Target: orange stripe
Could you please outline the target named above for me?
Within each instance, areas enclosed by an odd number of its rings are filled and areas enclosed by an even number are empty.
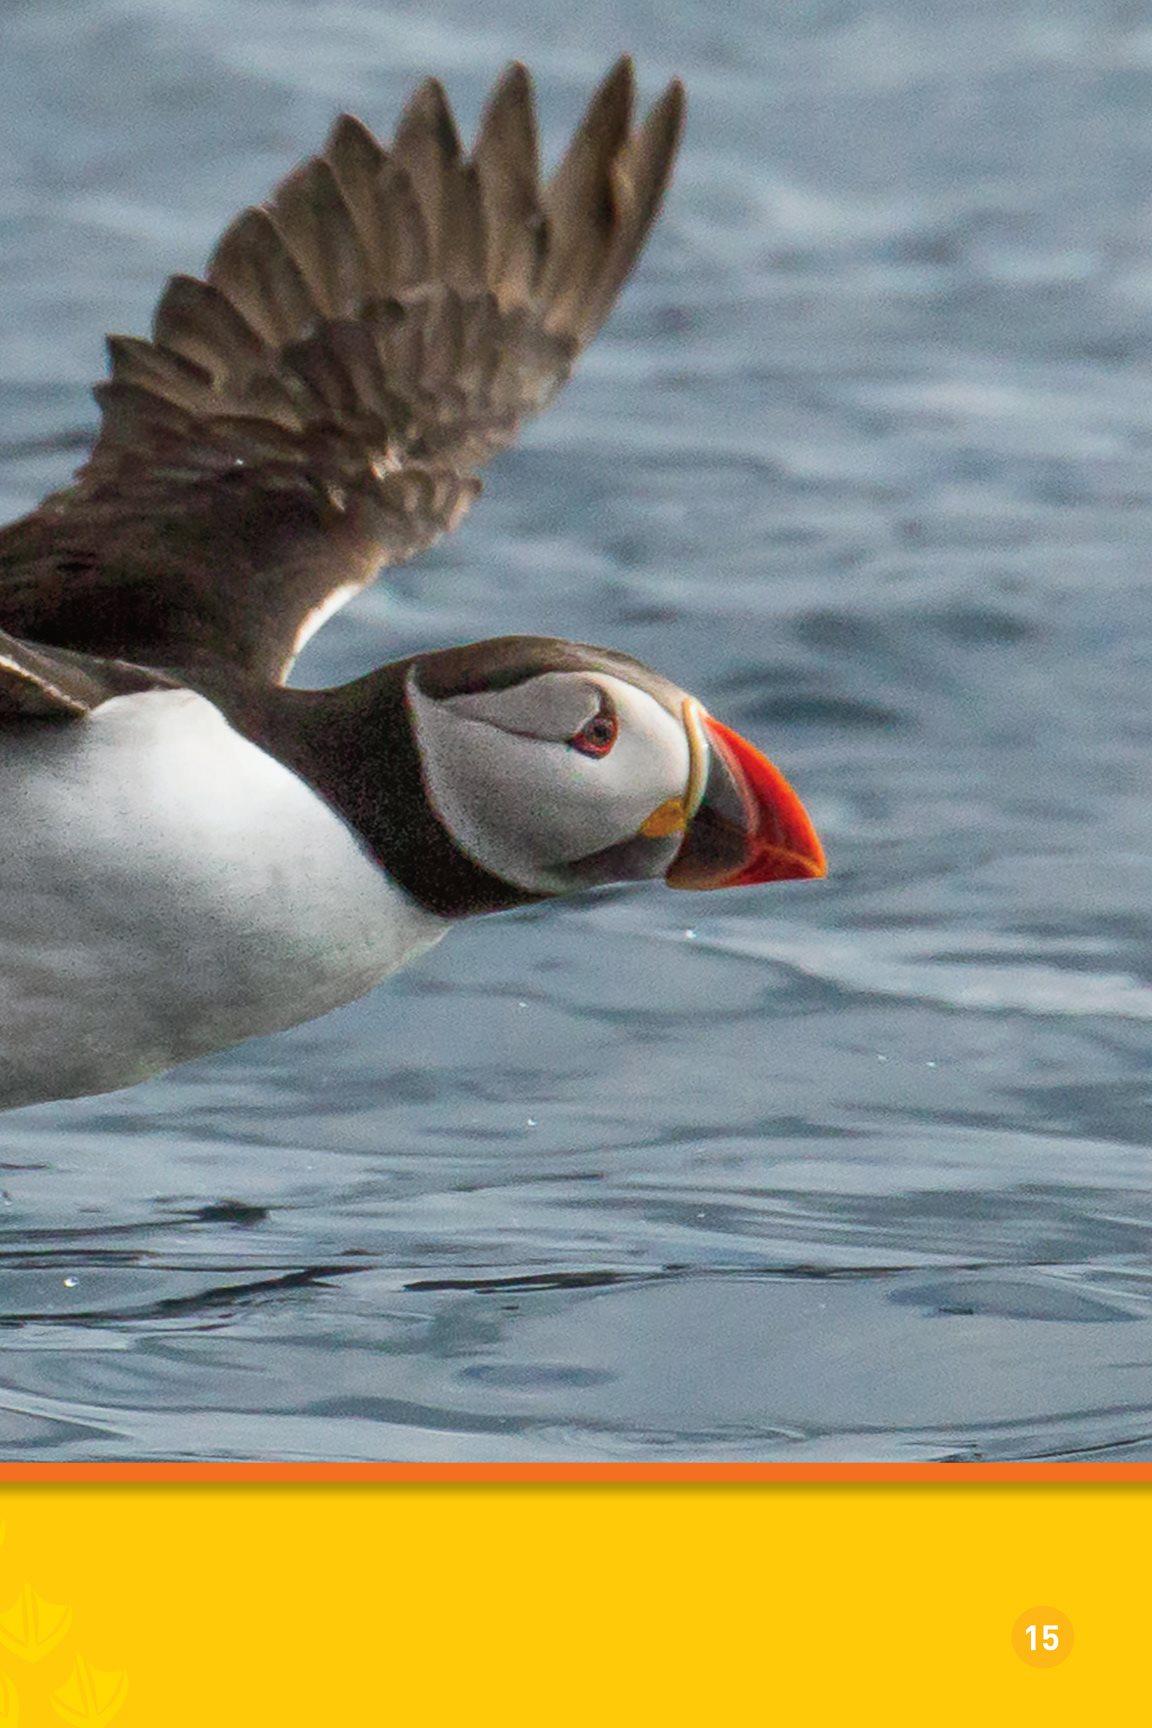
[[[328,1483],[332,1484],[569,1483],[604,1484],[620,1482],[663,1484],[781,1483],[959,1482],[1152,1482],[1152,1463],[1085,1463],[893,1464],[885,1463],[833,1464],[684,1463],[456,1464],[241,1462],[183,1462],[91,1463],[0,1463],[0,1483],[31,1485],[42,1483]]]

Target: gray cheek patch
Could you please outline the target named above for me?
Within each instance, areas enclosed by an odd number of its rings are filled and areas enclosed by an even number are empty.
[[[574,886],[593,887],[626,881],[652,879],[663,876],[674,860],[680,847],[683,836],[676,834],[670,837],[653,840],[638,835],[585,857],[571,861],[566,868]]]
[[[420,758],[425,793],[430,806],[460,850],[474,862],[509,883],[534,891],[555,891],[556,885],[542,874],[531,846],[535,826],[531,819],[533,796],[540,788],[535,759],[542,747],[536,739],[514,735],[461,711],[455,704],[471,697],[442,702],[425,696],[411,676],[408,682],[408,697]]]
[[[447,699],[442,706],[460,717],[481,722],[509,733],[558,742],[570,740],[601,708],[601,692],[586,677],[572,673],[549,673],[534,677],[508,689],[472,693]]]

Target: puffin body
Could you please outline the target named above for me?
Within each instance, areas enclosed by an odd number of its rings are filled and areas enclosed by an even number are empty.
[[[346,822],[290,769],[232,728],[216,706],[193,691],[176,689],[124,695],[101,705],[83,726],[29,725],[16,729],[0,753],[0,1047],[0,1101],[7,1107],[125,1087],[185,1060],[309,1019],[361,994],[441,937],[449,923],[421,906],[369,857]]]
[[[345,115],[324,150],[226,231],[203,280],[175,277],[159,303],[151,342],[113,337],[100,436],[74,483],[0,534],[0,1107],[121,1088],[192,1057],[306,1020],[363,993],[466,918],[619,881],[661,878],[676,888],[710,888],[824,874],[823,853],[800,802],[770,762],[666,678],[615,650],[526,635],[409,656],[336,690],[295,690],[283,682],[303,641],[385,564],[403,560],[453,527],[480,489],[475,470],[557,391],[631,270],[659,205],[679,139],[682,97],[676,84],[634,128],[631,66],[625,60],[604,80],[554,177],[540,182],[528,74],[514,66],[493,92],[472,156],[465,158],[439,85],[420,87],[388,150]]]

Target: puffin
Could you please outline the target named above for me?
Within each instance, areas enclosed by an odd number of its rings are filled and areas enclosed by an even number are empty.
[[[295,657],[321,624],[379,574],[451,532],[481,491],[478,471],[562,386],[637,262],[667,187],[682,130],[684,95],[677,81],[638,119],[631,59],[621,59],[596,90],[555,172],[541,178],[531,76],[515,63],[494,87],[469,154],[437,80],[416,89],[387,148],[358,119],[342,114],[323,148],[226,229],[201,277],[173,276],[158,302],[150,339],[112,335],[97,436],[73,482],[0,531],[0,1108],[119,1090],[202,1055],[297,1024],[362,995],[465,920],[616,883],[661,879],[672,889],[707,890],[824,875],[824,852],[801,801],[769,759],[668,678],[614,649],[526,633],[408,655],[335,689],[287,685]]]

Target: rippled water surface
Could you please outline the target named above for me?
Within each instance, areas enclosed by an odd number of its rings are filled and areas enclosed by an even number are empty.
[[[298,669],[301,682],[335,681],[416,648],[520,629],[610,641],[668,672],[779,759],[808,799],[834,863],[830,881],[703,897],[637,889],[472,924],[371,998],[317,1023],[105,1099],[15,1112],[0,1120],[0,1444],[8,1456],[470,1459],[1152,1457],[1152,797],[1152,564],[1152,32],[1143,8],[1087,0],[669,4],[292,4],[287,0],[26,0],[0,19],[0,501],[15,513],[79,460],[104,328],[141,331],[165,272],[198,267],[222,222],[320,139],[338,105],[386,130],[417,75],[438,71],[471,127],[490,79],[515,54],[538,69],[551,149],[616,51],[635,50],[646,90],[681,72],[693,101],[688,147],[666,216],[623,304],[562,401],[490,475],[487,497],[451,543],[395,576],[330,626]]]

